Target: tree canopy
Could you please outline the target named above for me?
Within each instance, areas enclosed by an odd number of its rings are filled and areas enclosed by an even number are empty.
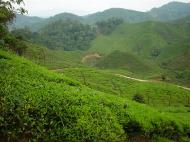
[[[7,27],[8,23],[12,21],[15,17],[17,13],[22,14],[26,13],[27,11],[20,5],[24,4],[24,1],[22,0],[0,0],[0,39],[5,46],[7,48],[15,52],[20,55],[22,55],[23,50],[27,47],[26,46],[22,40],[14,36],[10,33],[9,32]]]
[[[97,22],[96,24],[99,32],[103,34],[110,34],[116,27],[124,22],[124,20],[120,18],[113,18],[115,17],[111,18],[107,20]]]
[[[17,29],[13,30],[12,33],[17,37],[24,37],[24,40],[30,41],[35,43],[39,43],[44,45],[51,49],[62,49],[67,51],[80,50],[85,50],[89,48],[90,46],[90,42],[95,38],[96,34],[96,29],[92,26],[83,24],[77,21],[71,20],[57,20],[59,21],[51,22],[49,23],[37,32],[31,32],[29,28]]]
[[[23,14],[27,12],[21,5],[25,2],[22,0],[0,0],[0,21],[1,25],[2,23],[7,24],[5,23],[12,21],[10,20],[14,20],[13,19],[17,13]]]

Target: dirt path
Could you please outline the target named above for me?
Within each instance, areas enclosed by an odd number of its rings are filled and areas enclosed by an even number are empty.
[[[117,76],[128,79],[137,81],[142,82],[153,82],[149,80],[145,80],[134,78],[127,76],[119,74],[114,74]]]
[[[89,54],[83,57],[81,62],[84,63],[85,63],[92,60],[100,59],[102,57],[97,53],[91,53],[93,54]]]
[[[63,72],[65,70],[61,68],[59,69],[54,69],[50,71],[59,72]]]
[[[145,80],[134,78],[127,76],[119,74],[114,74],[117,76],[128,79],[137,81],[142,82],[155,82],[157,81],[149,80]],[[178,85],[176,85],[177,87],[182,88],[186,90],[189,90],[190,92],[190,88]]]

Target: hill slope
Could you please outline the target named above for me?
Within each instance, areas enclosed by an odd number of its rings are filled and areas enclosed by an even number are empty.
[[[190,3],[174,2],[170,2],[172,3],[169,3],[159,8],[154,8],[149,12],[148,12],[151,16],[160,21],[160,20],[163,21],[175,20],[181,18],[185,17],[189,15],[190,15]]]
[[[116,28],[110,35],[99,35],[91,44],[91,48],[87,51],[90,53],[96,53],[100,54],[102,58],[95,66],[101,65],[101,68],[108,69],[123,69],[131,71],[135,73],[140,74],[145,76],[145,72],[154,78],[163,74],[167,76],[168,80],[179,83],[189,86],[190,82],[189,66],[189,62],[190,36],[189,32],[190,30],[190,26],[189,22],[182,23],[178,21],[171,23],[151,22],[147,22],[132,24],[125,23]],[[112,55],[118,50],[121,54],[114,58]],[[135,68],[139,62],[137,61],[141,61],[140,68],[138,69]],[[125,58],[121,58],[123,54],[127,54]],[[149,66],[143,66],[147,64]],[[187,18],[185,18],[188,21],[188,16]]]
[[[174,113],[167,112],[163,113],[155,109],[128,100],[126,106],[126,100],[117,96],[110,95],[95,91],[67,78],[62,75],[50,72],[45,69],[35,65],[25,59],[14,56],[0,50],[0,84],[1,82],[0,91],[1,106],[0,117],[0,140],[5,141],[8,139],[12,141],[27,141],[31,140],[44,141],[69,141],[116,141],[120,142],[124,140],[128,134],[129,141],[135,141],[140,135],[144,135],[143,139],[161,139],[159,137],[163,137],[162,139],[167,139],[184,141],[187,139],[190,127],[188,118],[188,113],[183,113],[183,117],[179,117]]]

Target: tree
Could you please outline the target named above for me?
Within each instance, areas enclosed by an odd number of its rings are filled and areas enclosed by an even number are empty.
[[[137,102],[140,103],[145,103],[145,102],[144,98],[141,94],[137,93],[133,96],[132,100]]]
[[[11,49],[11,50],[16,52],[18,55],[22,55],[23,50],[27,47],[26,46],[22,40],[13,36],[13,35],[9,33],[7,26],[9,22],[10,22],[15,18],[16,14],[23,14],[27,12],[21,5],[24,3],[23,0],[0,0],[0,40],[4,42],[5,42],[7,48]]]
[[[23,14],[27,12],[22,6],[21,8],[21,4],[25,3],[22,1],[24,0],[0,0],[0,24],[6,25],[6,24],[14,19],[17,13],[22,14]]]
[[[113,18],[115,17],[108,19],[104,21],[98,21],[96,24],[98,31],[99,32],[103,34],[109,34],[114,31],[116,27],[124,22],[123,19],[117,18]]]
[[[90,42],[95,38],[96,34],[96,30],[92,26],[83,24],[77,21],[69,20],[65,21],[61,20],[57,20],[59,21],[52,22],[47,25],[39,31],[39,34],[41,38],[41,43],[47,46],[48,48],[53,49],[64,49],[65,51],[82,50],[87,50],[90,46]]]

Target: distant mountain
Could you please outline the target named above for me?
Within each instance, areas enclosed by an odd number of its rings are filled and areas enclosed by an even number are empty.
[[[22,28],[26,26],[32,29],[36,29],[37,27],[37,30],[39,26],[40,27],[41,23],[42,25],[45,20],[46,20],[45,18],[35,17],[28,16],[22,15],[17,14],[15,20],[14,19],[12,26],[11,24],[12,29],[14,27],[18,28]]]
[[[124,9],[120,8],[112,8],[107,10],[106,10],[102,12],[100,12],[93,14],[85,16],[84,18],[86,22],[92,24],[98,22],[96,21],[100,21],[108,19],[114,17],[122,18],[124,20],[128,22],[140,22],[144,21],[151,20],[151,18],[147,13],[131,10]]]
[[[70,13],[61,13],[56,15],[52,17],[51,17],[48,19],[46,20],[51,21],[64,20],[71,20],[76,21],[74,20],[79,21],[81,21],[82,23],[83,19],[83,18],[77,15]]]
[[[175,23],[188,24],[190,24],[190,15],[188,16],[187,16],[183,18],[172,21],[170,22]]]
[[[105,20],[114,17],[121,18],[125,21],[131,23],[137,23],[145,21],[171,21],[183,18],[187,16],[190,16],[190,3],[175,2],[171,2],[159,8],[154,8],[150,11],[146,12],[142,12],[131,10],[119,8],[113,8],[106,10],[102,12],[99,12],[85,16],[79,16],[69,13],[62,13],[46,19],[37,17],[33,17],[18,15],[14,23],[11,27],[21,28],[25,26],[31,27],[30,28],[35,31],[39,29],[50,22],[60,20],[69,20],[67,19],[79,21],[83,23],[89,24],[93,24],[99,21]]]
[[[174,2],[170,2],[172,3],[169,3],[159,8],[154,8],[150,11],[147,13],[151,16],[156,19],[160,21],[165,21],[174,20],[185,17],[189,15],[190,15],[190,3]]]

